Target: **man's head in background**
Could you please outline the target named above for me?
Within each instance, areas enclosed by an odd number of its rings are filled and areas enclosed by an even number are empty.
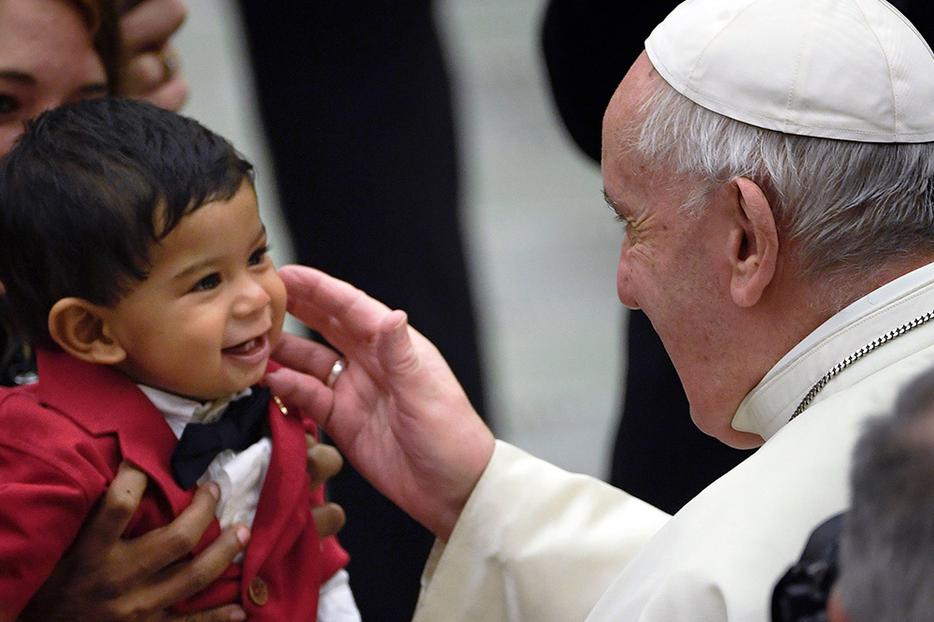
[[[869,425],[856,446],[851,473],[852,505],[845,518],[840,545],[840,576],[827,609],[831,622],[918,622],[930,620],[934,612],[934,374],[925,373],[905,389],[897,404],[894,415],[877,419]]]

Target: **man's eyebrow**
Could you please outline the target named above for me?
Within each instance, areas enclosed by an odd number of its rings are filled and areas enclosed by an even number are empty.
[[[174,280],[183,280],[192,274],[215,264],[219,261],[219,257],[210,257],[190,265],[171,278]],[[261,228],[251,244],[251,248],[255,246],[265,239],[267,235],[267,231],[265,225],[261,225]]]
[[[0,78],[30,86],[35,86],[37,83],[35,77],[30,74],[21,71],[6,69],[0,69]]]

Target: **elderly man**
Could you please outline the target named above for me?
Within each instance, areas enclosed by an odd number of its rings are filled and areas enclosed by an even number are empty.
[[[883,0],[692,0],[681,5],[654,32],[607,107],[604,123],[603,167],[606,199],[626,228],[617,276],[621,302],[645,309],[666,345],[685,386],[696,425],[730,445],[762,449],[700,494],[673,518],[595,480],[562,472],[494,439],[475,415],[436,350],[406,324],[404,312],[390,310],[351,287],[308,269],[285,269],[291,311],[321,331],[348,361],[334,367],[336,352],[295,338],[284,342],[279,358],[299,371],[280,370],[267,379],[274,390],[305,403],[364,474],[440,538],[425,574],[417,620],[767,620],[771,586],[797,555],[814,525],[845,508],[850,450],[866,416],[889,408],[899,388],[920,370],[934,368],[934,192],[934,56],[909,22]]]

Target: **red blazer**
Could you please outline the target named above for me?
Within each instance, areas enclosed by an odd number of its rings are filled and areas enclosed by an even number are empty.
[[[150,480],[139,509],[124,534],[129,538],[167,524],[190,504],[195,490],[185,491],[174,482],[169,470],[170,457],[177,440],[162,415],[130,379],[114,369],[81,362],[64,353],[39,351],[39,384],[0,391],[0,620],[13,620],[49,575],[108,486],[122,459],[133,463],[146,473]],[[178,607],[178,612],[240,602],[251,620],[315,620],[320,586],[347,562],[348,557],[333,538],[319,539],[310,512],[311,502],[323,500],[323,493],[309,494],[306,467],[305,423],[295,408],[284,414],[271,401],[268,415],[273,451],[243,563],[232,565],[216,582]],[[214,521],[193,553],[203,549],[220,534],[219,524]]]

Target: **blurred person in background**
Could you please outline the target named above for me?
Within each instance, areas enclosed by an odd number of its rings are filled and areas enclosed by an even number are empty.
[[[790,568],[776,585],[772,599],[772,622],[927,622],[934,612],[934,374],[925,371],[900,393],[892,412],[868,421],[855,445],[850,473],[850,508],[819,525],[812,533],[799,561]]]
[[[926,373],[906,389],[899,399],[893,415],[880,418],[868,425],[855,449],[851,477],[852,500],[850,509],[845,514],[840,542],[840,562],[839,577],[828,607],[830,622],[925,622],[934,617],[934,375]]]

